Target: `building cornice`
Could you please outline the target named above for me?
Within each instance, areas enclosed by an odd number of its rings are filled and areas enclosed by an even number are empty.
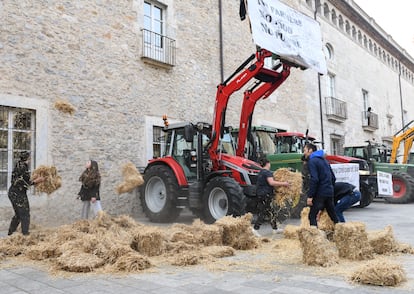
[[[405,49],[400,46],[396,41],[375,22],[374,18],[371,17],[365,12],[352,0],[327,0],[334,6],[345,16],[362,30],[367,35],[384,49],[392,55],[407,68],[414,73],[414,59],[407,53]]]

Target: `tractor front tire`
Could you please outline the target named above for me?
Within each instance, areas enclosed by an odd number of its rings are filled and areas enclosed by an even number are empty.
[[[141,187],[140,195],[141,205],[145,214],[151,222],[162,223],[174,222],[180,213],[181,209],[176,207],[176,202],[177,198],[176,194],[179,188],[174,174],[169,167],[160,165],[155,165],[147,169],[144,175],[144,183]]]
[[[391,197],[384,197],[385,201],[389,203],[402,204],[408,203],[412,200],[412,196],[414,192],[414,179],[408,174],[404,172],[395,172],[392,174],[393,196]]]
[[[203,196],[203,221],[207,224],[212,224],[217,220],[227,215],[240,216],[245,213],[246,202],[246,198],[240,185],[233,178],[221,176],[219,176],[210,180],[206,185]]]

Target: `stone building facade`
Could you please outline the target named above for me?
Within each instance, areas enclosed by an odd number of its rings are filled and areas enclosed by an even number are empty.
[[[218,1],[150,0],[95,1],[27,0],[16,1],[6,0],[0,3],[0,161],[0,229],[5,229],[12,215],[12,209],[7,197],[14,152],[27,149],[33,153],[32,168],[42,165],[54,165],[62,179],[62,187],[50,195],[30,195],[32,222],[44,225],[57,225],[74,221],[80,217],[81,204],[75,199],[80,187],[78,179],[87,160],[94,159],[99,163],[102,176],[101,196],[104,209],[110,213],[136,215],[142,212],[136,192],[117,195],[115,189],[122,180],[121,169],[126,161],[142,166],[159,151],[158,139],[163,115],[167,114],[170,121],[211,121],[213,117],[216,86],[230,75],[255,49],[248,23],[239,19],[239,0]],[[328,61],[328,75],[320,76],[314,71],[293,68],[289,79],[266,100],[257,102],[253,124],[276,127],[282,130],[303,131],[309,129],[311,134],[322,140],[329,152],[340,153],[343,145],[374,138],[378,140],[387,139],[406,122],[413,119],[414,99],[414,60],[352,1],[285,0],[288,4],[320,22]],[[226,124],[237,125],[240,109],[241,91],[229,101]],[[367,125],[364,115],[369,105],[378,118],[377,125]],[[55,106],[57,101],[65,101],[75,108],[74,114],[59,111]]]

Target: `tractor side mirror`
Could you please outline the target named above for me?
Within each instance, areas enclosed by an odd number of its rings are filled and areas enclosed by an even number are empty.
[[[191,124],[184,126],[184,138],[186,141],[187,142],[192,142],[194,137],[194,129],[192,125]]]

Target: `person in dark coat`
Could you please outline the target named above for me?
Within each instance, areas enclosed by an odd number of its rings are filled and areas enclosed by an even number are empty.
[[[316,150],[316,146],[311,143],[307,143],[304,148],[304,155],[309,158],[308,165],[309,172],[310,174],[309,189],[307,193],[307,205],[310,205],[309,220],[311,226],[317,226],[317,216],[320,211],[326,210],[329,216],[334,223],[339,223],[334,208],[334,186],[336,179],[330,165],[325,158],[325,154],[323,150]]]
[[[357,187],[349,183],[345,182],[336,182],[334,189],[334,195],[335,211],[338,218],[339,222],[345,222],[345,219],[343,215],[343,212],[359,201],[360,201],[361,197],[361,193]]]
[[[28,199],[27,195],[27,191],[30,186],[44,181],[44,177],[38,177],[31,180],[31,176],[29,171],[29,167],[30,153],[26,151],[20,153],[19,158],[12,172],[11,186],[8,191],[8,196],[10,200],[14,210],[14,216],[12,217],[8,232],[8,236],[12,234],[16,231],[20,223],[21,225],[21,230],[23,235],[29,235],[30,217],[30,208]]]
[[[270,161],[263,157],[260,161],[262,168],[258,175],[256,187],[257,203],[257,218],[254,224],[254,230],[259,230],[261,225],[264,221],[266,213],[270,206],[272,200],[274,196],[274,187],[281,186],[290,186],[289,182],[285,182],[275,181],[273,177],[273,173],[270,169]],[[277,229],[277,227],[273,227],[273,229]]]
[[[78,194],[80,199],[83,203],[81,215],[81,219],[88,219],[90,209],[92,205],[95,215],[102,210],[100,202],[100,188],[101,178],[97,161],[91,160],[86,163],[86,168],[80,176],[79,181],[82,183],[81,188]]]

